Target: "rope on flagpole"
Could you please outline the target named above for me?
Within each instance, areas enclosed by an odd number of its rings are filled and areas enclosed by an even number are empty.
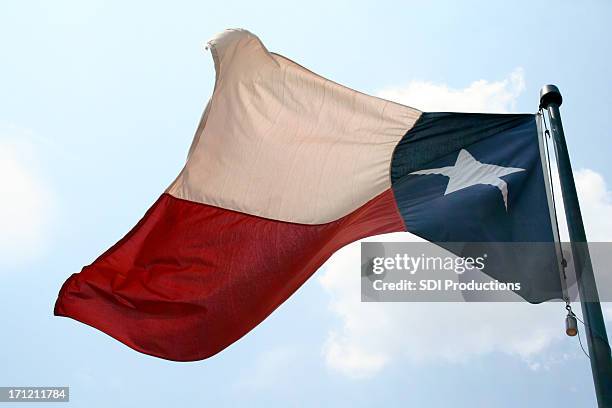
[[[539,112],[542,118],[544,126],[544,144],[546,152],[546,158],[549,182],[551,191],[551,200],[553,209],[552,209],[555,221],[556,235],[559,239],[558,245],[561,256],[561,263],[564,282],[567,282],[566,267],[567,269],[567,261],[564,256],[562,246],[560,240],[560,231],[557,213],[557,209],[553,179],[549,143],[549,139],[551,139],[551,134],[547,124],[545,112],[541,108]],[[562,284],[563,288],[563,295],[566,306],[570,306],[570,300],[568,291],[566,286]]]
[[[546,119],[546,115],[542,108],[540,111],[540,116],[541,115],[544,127],[544,141],[548,171],[548,175],[550,183],[553,210],[555,221],[555,226],[557,235],[560,241],[560,231],[558,221],[552,170],[549,143],[549,139],[551,139],[551,134]],[[571,302],[567,288],[564,286],[564,300],[566,304],[565,308],[568,313],[566,317],[566,334],[573,337],[573,336],[577,335],[580,347],[586,357],[590,360],[590,356],[586,351],[582,343],[580,333],[575,322],[579,320],[584,326],[584,322],[576,316],[571,307]],[[563,278],[567,280],[566,270],[567,262],[563,254],[561,242],[559,242],[559,252],[562,256],[561,263],[563,274]]]

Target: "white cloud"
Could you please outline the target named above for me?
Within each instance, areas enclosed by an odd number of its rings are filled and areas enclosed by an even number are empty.
[[[444,84],[440,84],[426,81],[411,81],[404,86],[381,89],[377,94],[378,96],[412,106],[423,111],[487,112],[505,113],[515,110],[516,98],[525,90],[524,72],[522,68],[516,68],[507,79],[492,82],[485,80],[479,80],[462,89],[453,89]]]
[[[608,189],[605,181],[602,175],[590,169],[581,169],[575,172],[575,180],[581,206],[581,210],[585,227],[588,232],[588,239],[592,242],[607,242],[612,240],[612,193]],[[560,225],[565,230],[567,225],[563,216],[564,212],[563,207],[562,200],[558,200],[559,204],[558,217],[559,215]],[[555,183],[556,191],[560,191],[559,182]]]
[[[555,355],[549,346],[564,337],[564,306],[561,302],[532,305],[524,302],[479,304],[475,303],[361,303],[360,298],[360,243],[353,243],[335,254],[328,262],[319,280],[330,296],[329,308],[339,319],[339,324],[331,330],[323,347],[323,354],[328,367],[352,378],[361,378],[373,376],[394,362],[407,362],[415,364],[438,362],[460,363],[472,358],[496,352],[519,357],[533,370],[544,369],[568,358],[567,354]],[[516,99],[525,87],[522,69],[517,69],[505,80],[494,82],[479,80],[464,89],[449,89],[446,85],[413,81],[404,87],[383,90],[378,95],[431,111],[456,111],[505,112],[514,110]],[[588,233],[592,239],[612,241],[612,201],[602,176],[590,169],[576,172],[576,180]],[[420,240],[409,233],[386,235],[368,239],[372,241]],[[612,318],[612,309],[607,306],[608,315]]]
[[[43,178],[39,169],[36,154],[36,147],[29,141],[31,135],[28,131],[11,126],[5,126],[0,129],[0,196],[0,266],[10,266],[25,262],[34,258],[42,252],[45,246],[48,229],[53,212],[54,204],[54,197]]]
[[[590,169],[580,169],[574,172],[574,177],[579,198],[580,206],[588,241],[595,244],[590,245],[591,257],[596,281],[598,286],[600,298],[605,301],[610,300],[610,285],[612,278],[609,269],[609,252],[605,243],[612,242],[612,193],[609,189],[603,176],[597,172]],[[553,163],[553,189],[555,193],[557,212],[561,241],[569,243],[569,235],[566,222],[564,205],[561,194],[561,188],[555,163]],[[612,322],[612,303],[603,303],[602,307],[605,319]],[[575,281],[575,274],[572,263],[570,262],[569,274],[574,277],[570,280]],[[574,285],[570,291],[573,296],[577,296],[577,289]],[[608,333],[612,336],[612,330]]]
[[[494,352],[500,352],[518,356],[531,363],[534,357],[554,341],[563,336],[563,305],[559,303],[536,305],[524,303],[497,303],[489,304],[465,303],[360,303],[360,275],[354,272],[360,270],[360,248],[358,244],[351,244],[340,251],[329,260],[320,282],[331,296],[330,309],[340,319],[341,324],[330,332],[323,350],[326,362],[329,367],[353,378],[367,377],[375,374],[392,361],[402,360],[417,364],[443,361],[459,363],[476,356]],[[385,235],[384,240],[394,240]]]

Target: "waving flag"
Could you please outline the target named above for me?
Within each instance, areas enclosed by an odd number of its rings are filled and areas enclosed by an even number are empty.
[[[317,75],[285,57],[269,52],[257,37],[245,30],[227,30],[209,42],[217,73],[214,91],[196,132],[184,169],[132,230],[125,237],[62,286],[54,314],[69,317],[98,328],[138,351],[172,360],[195,360],[209,357],[236,341],[270,314],[295,291],[338,249],[355,240],[383,233],[409,231],[433,242],[551,242],[554,236],[534,114],[480,114],[430,113],[354,91]],[[543,269],[540,284],[545,286],[547,296],[526,300],[539,301],[560,296],[558,271]]]

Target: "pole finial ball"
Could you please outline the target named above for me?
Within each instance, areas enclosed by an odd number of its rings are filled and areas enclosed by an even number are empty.
[[[542,87],[540,91],[540,108],[546,109],[552,102],[558,106],[562,105],[562,98],[561,94],[559,90],[555,85],[550,84]]]

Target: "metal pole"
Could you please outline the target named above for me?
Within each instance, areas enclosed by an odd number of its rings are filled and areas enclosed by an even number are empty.
[[[566,142],[561,120],[559,108],[562,102],[562,97],[558,88],[553,85],[545,85],[540,91],[540,107],[548,111],[551,125],[551,129],[554,141],[562,193],[577,278],[578,289],[580,297],[590,358],[592,373],[599,407],[612,408],[612,362],[610,346],[608,342],[606,331],[590,257],[578,199]]]

